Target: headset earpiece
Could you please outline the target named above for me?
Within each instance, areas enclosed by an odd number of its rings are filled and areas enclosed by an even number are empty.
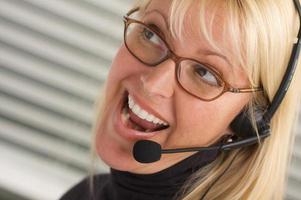
[[[254,114],[255,114],[256,125],[258,130],[259,137],[262,138],[268,137],[270,134],[270,122],[274,114],[278,108],[282,101],[289,87],[296,69],[301,48],[301,28],[299,29],[296,43],[293,45],[293,49],[289,61],[288,66],[278,89],[275,94],[273,99],[269,106],[263,109],[255,106]],[[239,141],[236,146],[242,145],[244,143],[248,143],[248,145],[250,141],[255,141],[255,137],[257,136],[256,131],[252,125],[252,121],[248,118],[246,110],[244,110],[231,122],[230,127],[237,137]],[[301,19],[301,8],[299,0],[294,0],[294,4],[298,12],[299,18]],[[301,20],[300,21],[300,27],[301,27]],[[236,145],[232,144],[231,147]],[[245,139],[245,142],[241,141]],[[227,148],[231,146],[229,144]]]
[[[256,129],[253,127],[251,119],[248,116],[248,112],[244,109],[242,112],[238,114],[232,122],[231,121],[230,127],[235,134],[238,140],[249,138],[257,137]],[[263,136],[264,137],[270,133],[270,129],[269,120],[265,120],[264,116],[265,112],[266,109],[261,108],[263,107],[255,106],[254,112],[254,115],[259,136]]]

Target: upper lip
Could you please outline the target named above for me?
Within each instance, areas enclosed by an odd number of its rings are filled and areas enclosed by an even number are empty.
[[[141,108],[142,109],[148,112],[148,113],[153,115],[169,125],[168,121],[161,115],[155,110],[147,104],[141,99],[139,97],[132,93],[129,93],[129,95],[133,98],[134,102],[138,104]]]

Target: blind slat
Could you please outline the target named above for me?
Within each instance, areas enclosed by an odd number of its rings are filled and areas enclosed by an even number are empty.
[[[71,186],[86,175],[85,170],[89,168],[90,159],[88,150],[91,140],[91,128],[93,116],[93,105],[108,74],[110,63],[122,41],[123,33],[123,24],[122,17],[129,9],[132,0],[53,0],[49,1],[39,0],[0,0],[0,159],[3,161],[0,166],[0,185],[2,187],[33,199],[51,200],[56,199]],[[288,200],[301,199],[301,141],[301,120],[300,118],[292,163],[290,168],[287,195]],[[107,172],[108,168],[98,159],[96,168],[100,172]],[[19,182],[25,180],[31,179],[31,182]]]

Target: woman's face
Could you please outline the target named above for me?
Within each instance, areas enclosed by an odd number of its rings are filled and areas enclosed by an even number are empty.
[[[134,160],[132,153],[132,148],[136,141],[146,139],[155,141],[165,148],[193,147],[198,146],[207,146],[215,142],[223,135],[229,133],[229,124],[247,103],[250,99],[250,94],[236,94],[227,92],[215,100],[207,102],[199,99],[185,92],[176,80],[175,62],[169,59],[153,67],[149,67],[133,57],[126,47],[122,45],[113,61],[107,82],[105,105],[105,110],[98,126],[96,138],[96,149],[99,156],[112,168],[137,173],[152,173],[160,171],[178,162],[191,155],[191,153],[164,154],[160,161],[148,164],[142,164]],[[167,25],[170,2],[153,0],[142,15],[140,20],[147,24],[154,26],[162,32],[168,44],[177,55],[194,59],[215,67],[233,87],[249,87],[247,76],[240,67],[235,66],[235,56],[231,55],[231,35],[226,40],[222,38],[223,10],[221,6],[214,20],[213,31],[214,38],[223,50],[223,56],[208,51],[214,51],[206,42],[198,30],[197,12],[194,5],[190,8],[184,22],[185,34],[181,40],[172,38]],[[141,108],[161,120],[168,123],[168,128],[160,131],[150,132],[141,132],[128,127],[127,122],[122,113],[128,94],[132,97],[134,102]],[[209,14],[211,9],[207,8]]]

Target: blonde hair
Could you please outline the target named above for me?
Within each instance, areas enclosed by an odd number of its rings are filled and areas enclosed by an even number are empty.
[[[252,111],[253,105],[266,105],[265,99],[272,100],[282,79],[292,52],[293,43],[299,28],[299,20],[292,0],[214,0],[173,0],[170,9],[170,31],[174,37],[181,38],[184,30],[182,26],[189,8],[196,2],[198,3],[199,13],[200,30],[209,44],[218,51],[222,50],[212,36],[213,20],[222,1],[225,12],[223,34],[234,37],[232,53],[239,61],[238,65],[247,71],[251,85],[261,85],[264,89],[265,98],[259,95],[255,95],[249,106]],[[227,167],[234,156],[236,157],[232,165],[227,171],[214,185],[206,195],[206,199],[239,200],[243,199],[250,200],[284,199],[287,176],[287,169],[290,162],[295,135],[293,130],[299,104],[299,95],[301,91],[301,66],[299,62],[291,85],[283,101],[271,121],[271,136],[263,141],[260,145],[244,148],[221,154],[216,160],[198,171],[193,176],[185,185],[177,198],[187,200],[198,200],[210,186],[222,173]],[[209,26],[205,21],[205,8],[210,4],[215,9],[210,13]],[[137,4],[142,12],[146,9],[151,0],[141,0]],[[95,146],[93,137],[92,154],[95,158]],[[94,127],[100,122],[96,121]]]

